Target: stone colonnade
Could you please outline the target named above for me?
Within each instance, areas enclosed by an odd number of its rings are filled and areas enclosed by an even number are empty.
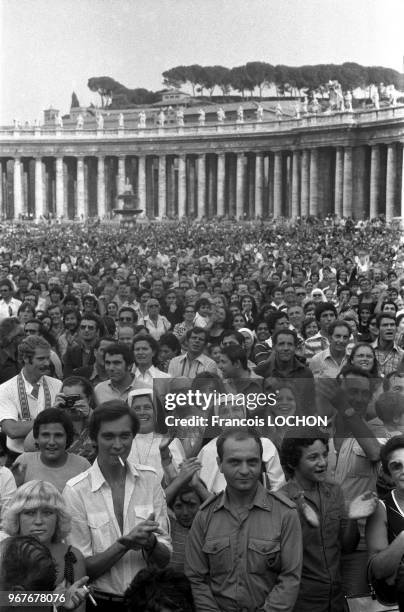
[[[120,205],[116,197],[124,191],[126,179],[130,182],[138,199],[137,207],[143,209],[149,217],[178,216],[210,217],[225,215],[238,218],[321,215],[334,214],[356,218],[371,217],[384,213],[388,221],[395,216],[404,216],[404,195],[403,146],[399,141],[385,144],[310,147],[287,150],[266,150],[235,152],[215,147],[214,152],[169,154],[129,154],[109,155],[105,154],[42,156],[19,156],[0,158],[0,212],[2,218],[37,218],[50,213],[55,217],[73,218],[104,217]]]

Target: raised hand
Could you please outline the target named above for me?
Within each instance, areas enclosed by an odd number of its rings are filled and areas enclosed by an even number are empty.
[[[180,466],[180,470],[179,475],[185,483],[192,481],[199,472],[202,466],[199,460],[195,457],[190,457],[192,458],[185,459]]]
[[[159,448],[160,452],[165,451],[169,446],[171,444],[175,437],[175,432],[170,430],[170,434],[166,436],[162,437],[162,438],[159,444]]]
[[[159,523],[155,521],[155,514],[151,513],[148,518],[137,525],[128,533],[118,539],[117,541],[128,549],[137,550],[144,547],[148,547],[152,544],[155,534],[161,534],[164,532],[159,528]]]
[[[301,491],[296,501],[298,507],[301,513],[309,525],[313,527],[320,527],[320,522],[319,518],[317,514],[311,507],[307,502],[304,497],[304,493],[305,492]]]
[[[24,484],[26,475],[27,466],[26,464],[18,463],[15,462],[11,465],[10,469],[14,477],[16,484],[17,488]]]
[[[378,500],[376,493],[371,491],[367,491],[354,499],[349,505],[348,516],[351,519],[359,519],[366,518],[371,515],[375,511],[377,506]]]

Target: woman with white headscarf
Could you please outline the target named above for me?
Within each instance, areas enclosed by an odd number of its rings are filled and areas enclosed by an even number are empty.
[[[129,458],[132,462],[150,466],[155,469],[160,481],[167,475],[165,467],[170,466],[169,475],[176,475],[179,466],[185,458],[184,450],[180,441],[176,438],[170,436],[170,429],[167,435],[162,434],[163,427],[163,423],[159,423],[159,419],[155,402],[153,399],[153,390],[147,387],[132,390],[128,396],[128,404],[135,413],[140,423],[140,428],[138,433],[133,440],[132,447]]]

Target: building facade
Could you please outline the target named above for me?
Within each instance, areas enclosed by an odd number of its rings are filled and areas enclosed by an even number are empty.
[[[332,214],[359,219],[385,214],[387,220],[404,215],[404,106],[367,110],[267,120],[226,121],[201,125],[170,125],[132,129],[118,124],[114,127],[40,126],[0,130],[0,213],[2,219],[37,218],[49,215],[64,219],[107,218],[118,205],[117,196],[123,192],[127,179],[138,197],[138,206],[151,218],[183,216],[202,217],[226,216],[235,218],[319,216]]]

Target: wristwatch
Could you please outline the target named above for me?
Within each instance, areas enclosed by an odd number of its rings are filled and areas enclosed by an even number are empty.
[[[351,407],[347,407],[343,412],[344,416],[349,418],[350,417],[354,416],[356,413],[355,409]]]

